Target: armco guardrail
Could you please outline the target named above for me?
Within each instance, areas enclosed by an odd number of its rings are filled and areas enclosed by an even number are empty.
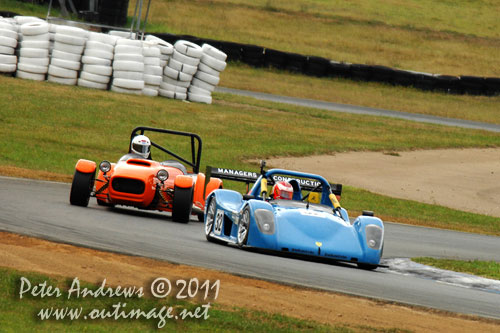
[[[180,39],[187,40],[200,44],[207,43],[216,47],[226,53],[229,61],[240,61],[255,67],[272,67],[318,77],[337,77],[355,80],[379,82],[399,86],[406,86],[428,91],[438,91],[453,94],[463,94],[492,96],[500,94],[500,78],[494,77],[456,76],[426,73],[398,69],[377,65],[354,64],[334,61],[325,58],[314,56],[309,56],[266,48],[254,45],[207,39],[189,35],[178,35],[166,33],[150,33],[170,43]]]

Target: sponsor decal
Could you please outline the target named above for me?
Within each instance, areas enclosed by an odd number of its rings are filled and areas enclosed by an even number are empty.
[[[324,256],[327,257],[338,259],[347,260],[348,258],[347,256],[339,255],[332,254],[328,253],[325,253]]]
[[[298,249],[296,249],[292,248],[291,251],[294,252],[304,254],[314,254],[314,252],[306,250]]]
[[[327,217],[328,215],[326,213],[309,209],[301,209],[299,210],[301,215],[306,216],[323,217]]]
[[[284,181],[288,182],[291,180],[296,180],[300,185],[305,186],[313,187],[313,188],[319,185],[320,183],[319,181],[304,179],[300,179],[291,177],[281,176],[276,175],[272,177],[275,182],[280,181]]]
[[[237,176],[255,179],[259,178],[258,177],[257,173],[253,172],[243,171],[239,170],[227,169],[221,168],[217,168],[217,173],[219,173],[225,175]]]
[[[222,231],[223,222],[224,216],[224,212],[221,210],[217,210],[216,217],[215,216],[214,234],[217,235],[221,235]]]

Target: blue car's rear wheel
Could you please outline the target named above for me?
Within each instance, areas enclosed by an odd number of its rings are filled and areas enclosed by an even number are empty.
[[[243,211],[243,212],[238,225],[237,244],[240,248],[241,247],[247,244],[248,237],[249,233],[250,219],[250,211],[248,207],[246,207]]]
[[[86,207],[88,206],[90,196],[94,186],[95,173],[83,173],[76,170],[74,175],[70,192],[70,204],[79,206]]]

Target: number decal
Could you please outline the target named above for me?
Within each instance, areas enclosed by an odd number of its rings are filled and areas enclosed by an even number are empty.
[[[214,234],[216,235],[220,235],[222,231],[222,227],[223,223],[224,213],[222,210],[218,210],[216,216],[214,226]]]

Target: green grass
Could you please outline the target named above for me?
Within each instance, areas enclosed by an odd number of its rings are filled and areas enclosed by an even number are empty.
[[[271,69],[258,69],[232,62],[221,75],[221,86],[290,96],[307,98],[400,111],[500,124],[500,96],[495,97],[450,95],[438,92],[430,93],[411,88],[395,87],[379,83],[355,82],[350,80],[317,78]],[[205,2],[153,2],[154,11],[150,21],[153,25],[149,27],[155,31],[172,31],[169,27],[155,21],[168,17],[168,24],[178,24],[178,30],[173,31],[177,33],[190,33],[206,37],[233,40],[227,36],[219,36],[217,31],[213,31],[214,26],[222,25],[220,33],[235,35],[241,43],[249,43],[247,36],[227,27],[231,22],[216,20],[217,24],[200,21],[211,15],[230,15],[224,13],[237,9],[242,12],[238,17],[242,20],[246,19],[245,9],[251,12],[255,10],[278,16],[269,20],[282,19],[283,14],[301,17],[306,14],[312,16],[312,20],[320,20],[319,24],[327,24],[320,17],[350,17],[365,16],[366,22],[379,22],[382,15],[388,24],[394,20],[393,25],[410,27],[411,23],[397,23],[405,12],[407,21],[420,13],[429,18],[447,12],[454,13],[453,21],[471,11],[492,13],[491,7],[487,7],[482,3],[463,3],[458,6],[443,2],[435,3],[431,6],[427,3],[400,2],[396,5],[391,2],[377,2],[377,7],[386,9],[387,13],[380,11],[374,14],[374,4],[370,2],[357,3],[357,9],[342,2],[300,1],[266,1],[250,2],[228,0]],[[273,36],[279,36],[279,43],[287,42],[281,49],[296,52],[307,52],[300,49],[305,43],[307,47],[311,42],[292,30],[297,28],[294,24],[277,22],[274,27],[267,27]],[[494,73],[500,66],[499,59],[496,55],[500,45],[497,36],[476,32],[463,37],[450,26],[444,31],[455,31],[454,38],[461,38],[466,47],[470,44],[469,35],[487,36],[494,39],[494,57],[485,61],[487,68],[481,75],[500,76],[500,72]],[[460,50],[453,50],[463,63],[453,65],[453,70],[460,70],[463,75],[467,66],[474,66],[481,60],[474,58],[486,56],[480,47],[474,46],[474,53],[467,60],[463,45],[459,43]],[[29,4],[16,7],[20,2],[13,0],[7,0],[0,8],[15,10],[28,15],[37,14],[25,8],[36,8],[40,16],[45,17],[46,9]],[[450,56],[443,54],[433,54],[427,60],[422,53],[423,46],[416,42],[408,52],[418,57],[417,61],[448,61]],[[356,56],[367,56],[369,60],[359,62],[384,63],[387,59],[386,55],[373,55],[374,47],[367,46],[364,50],[357,51]],[[432,30],[436,27],[436,20],[413,22]],[[248,31],[263,29],[260,21],[253,24],[241,23]],[[487,28],[486,20],[481,25],[473,24],[466,25],[456,24],[462,29]],[[347,48],[334,46],[316,48],[322,52],[340,51]],[[292,35],[285,38],[281,35],[283,25],[292,31]],[[336,34],[327,30],[326,35],[341,38],[344,34]],[[321,37],[322,30],[307,33]],[[302,29],[309,27],[308,23],[301,23],[297,25]],[[452,72],[439,68],[434,72],[447,73]],[[451,20],[441,18],[438,22],[451,23]],[[475,69],[470,71],[473,75],[479,75],[480,71]],[[185,24],[184,17],[189,17],[190,25]],[[351,40],[356,36],[344,32]],[[435,53],[439,53],[433,46],[428,46]],[[376,30],[370,28],[374,36],[378,35]],[[495,19],[492,26],[499,25],[494,14]],[[417,33],[422,33],[422,28],[415,28]],[[395,47],[400,48],[401,44],[394,42]],[[255,20],[264,19],[256,14]],[[345,58],[351,62],[356,62],[353,58]],[[418,6],[418,11],[408,10]],[[371,35],[365,38],[377,40]],[[474,21],[479,15],[468,19]],[[200,29],[197,31],[190,31],[185,29]],[[277,8],[271,12],[269,8]],[[195,27],[199,23],[203,27]],[[420,37],[425,41],[428,37]],[[135,8],[132,2],[130,8]]]
[[[477,260],[469,261],[454,260],[448,259],[438,259],[426,257],[420,257],[411,259],[416,262],[421,264],[433,266],[442,269],[454,271],[459,272],[467,273],[492,279],[500,280],[500,263],[493,261],[481,261]]]
[[[44,19],[47,15],[48,9],[48,3],[43,5],[39,5],[32,2],[15,0],[2,0],[0,6],[0,10],[4,10],[13,12],[21,15],[30,16],[36,16]],[[59,9],[52,7],[51,12],[51,16],[55,16],[59,15]]]
[[[203,138],[202,170],[207,165],[254,170],[258,168],[247,160],[287,155],[299,156],[355,150],[395,151],[432,148],[483,147],[500,147],[500,134],[404,121],[394,119],[343,114],[255,100],[250,98],[221,94],[215,94],[215,104],[209,105],[141,96],[133,96],[89,89],[0,77],[0,86],[7,88],[0,90],[0,120],[3,125],[0,140],[9,144],[0,145],[0,165],[72,175],[76,161],[81,158],[99,161],[106,159],[115,161],[128,150],[130,130],[140,125],[172,129],[197,133]],[[498,219],[405,200],[399,200],[347,187],[343,196],[343,204],[347,209],[357,211],[370,209],[390,220],[499,235]],[[190,150],[184,142],[174,138],[170,143],[185,154]]]
[[[255,0],[251,2],[247,0],[217,0],[212,2],[238,5],[261,9],[273,12],[283,12],[307,14],[318,17],[354,19],[360,22],[376,23],[418,29],[429,29],[482,36],[500,37],[500,32],[497,28],[499,23],[488,9],[498,7],[498,3],[492,0],[488,1],[461,1],[457,2],[424,0],[386,1],[372,1],[354,0],[347,2],[339,0]],[[450,18],[444,21],[443,17]],[[471,15],[472,11],[476,15]]]
[[[15,270],[0,268],[0,325],[2,332],[81,332],[85,331],[94,332],[153,332],[158,331],[158,326],[163,324],[159,318],[143,319],[127,319],[121,318],[116,320],[112,317],[106,319],[84,320],[84,314],[90,319],[90,314],[93,309],[114,311],[114,305],[127,313],[133,309],[139,309],[147,312],[155,308],[159,310],[163,307],[173,307],[173,314],[180,316],[182,310],[186,309],[193,313],[200,305],[206,305],[209,301],[198,304],[176,300],[175,298],[157,299],[148,296],[127,298],[123,297],[85,297],[76,298],[75,291],[68,300],[68,291],[73,279],[49,277],[40,274],[21,272]],[[223,310],[216,304],[212,302],[208,311],[208,319],[198,318],[187,318],[183,320],[165,319],[164,326],[160,329],[167,332],[313,332],[353,332],[346,327],[325,325],[311,321],[301,320],[281,315],[237,308]],[[29,290],[20,300],[21,277],[26,278],[31,284],[32,288],[45,282],[47,287],[59,288],[61,297],[49,296],[42,297],[29,295]],[[41,320],[38,314],[41,310],[51,307],[55,309],[72,309],[83,308],[82,315],[77,320],[63,319]],[[81,291],[85,287],[95,291],[100,285],[89,284],[81,281]],[[146,290],[149,286],[135,286],[142,287]],[[376,329],[369,326],[368,330]]]
[[[199,0],[189,1],[171,0],[152,2],[150,16],[148,20],[148,31],[195,35],[201,37],[253,44],[284,51],[327,57],[334,60],[355,63],[375,64],[426,72],[457,75],[500,76],[500,60],[497,55],[500,44],[499,2],[494,0],[472,1],[393,0],[365,1],[279,0],[217,0],[207,1]],[[47,7],[13,0],[3,0],[0,8],[30,15],[46,16]],[[130,1],[128,14],[132,17],[135,7],[135,1]]]
[[[154,1],[149,21],[148,31],[195,35],[201,37],[253,44],[284,51],[320,56],[335,60],[354,63],[377,64],[418,71],[456,75],[500,76],[500,60],[497,55],[500,44],[500,25],[497,14],[500,10],[498,1],[427,1],[407,0],[357,1],[271,0],[250,1],[246,0],[182,1]],[[128,15],[133,15],[135,1],[131,1]]]
[[[141,125],[195,132],[204,139],[203,164],[243,167],[249,165],[245,160],[287,155],[298,156],[354,150],[403,150],[432,148],[485,147],[500,146],[500,134],[412,122],[395,119],[344,114],[266,102],[230,95],[215,95],[218,102],[213,105],[182,102],[160,98],[137,97],[109,92],[1,77],[0,85],[7,88],[0,91],[0,119],[4,125],[0,138],[10,144],[0,147],[0,164],[71,174],[76,160],[80,158],[117,160],[127,149],[130,130],[136,126]],[[171,145],[180,145],[179,140],[174,140]],[[181,146],[181,150],[187,153],[187,146]]]

